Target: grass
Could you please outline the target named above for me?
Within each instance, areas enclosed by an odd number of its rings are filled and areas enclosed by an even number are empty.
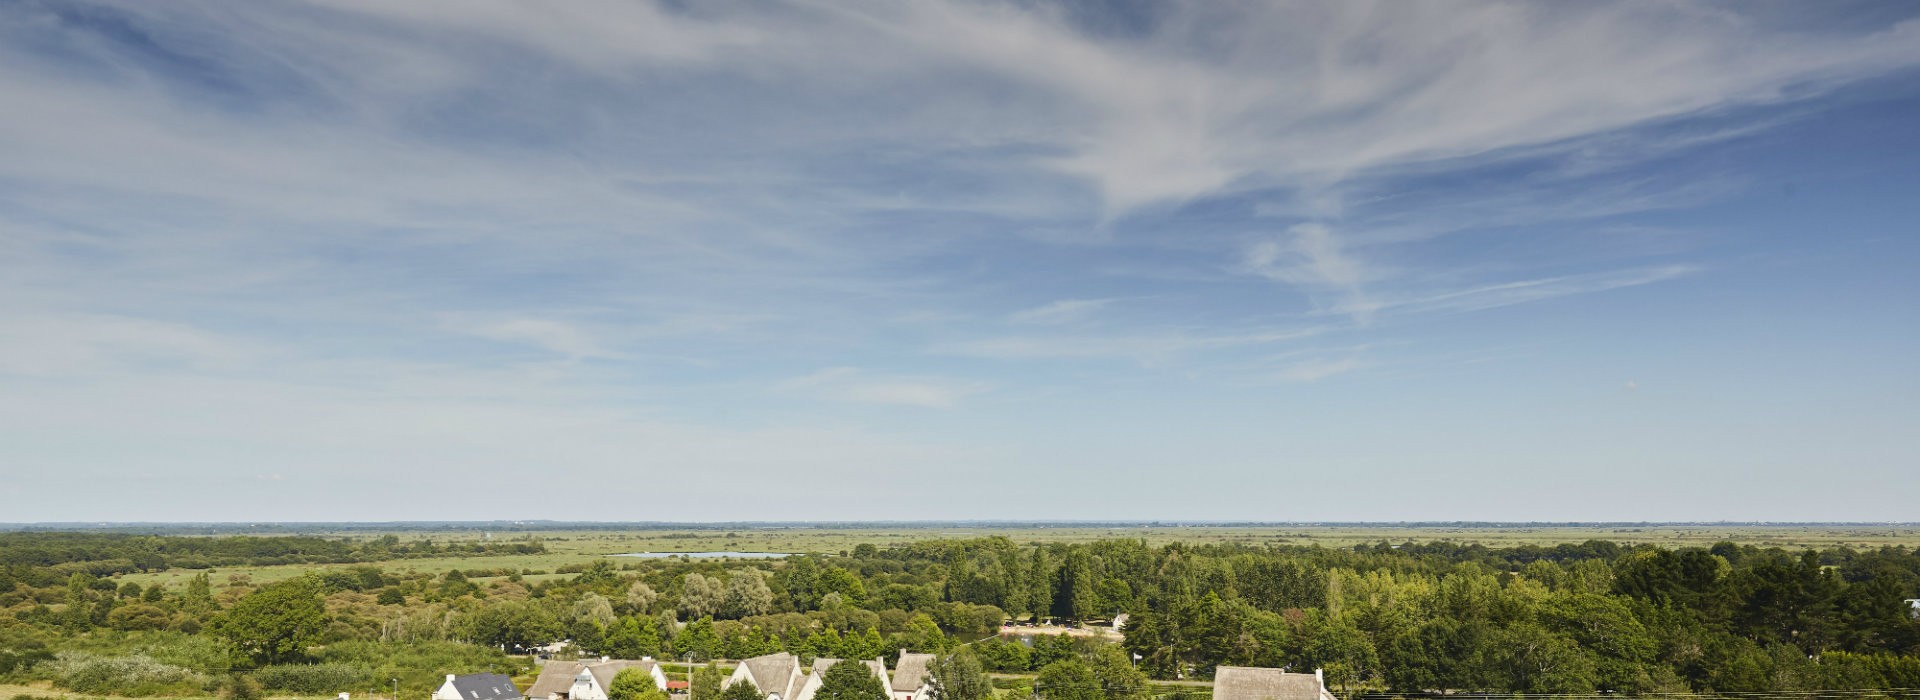
[[[1708,545],[1722,540],[1787,548],[1847,546],[1861,548],[1889,545],[1920,546],[1920,527],[1905,525],[1698,525],[1401,526],[1355,525],[1048,527],[945,526],[876,528],[743,527],[733,530],[558,530],[495,533],[494,541],[541,540],[549,550],[545,554],[405,559],[377,563],[388,570],[440,574],[453,569],[507,569],[551,572],[562,566],[587,563],[615,554],[638,552],[759,551],[838,553],[867,542],[881,547],[915,541],[1000,535],[1017,542],[1081,542],[1117,538],[1143,539],[1154,545],[1172,542],[1344,546],[1382,542],[1441,541],[1484,544],[1488,546],[1549,545],[1598,539],[1674,547]],[[217,585],[231,574],[245,574],[258,584],[289,578],[309,570],[346,567],[355,565],[221,567],[212,571]],[[199,571],[174,570],[120,577],[144,585],[182,586]],[[479,540],[484,535],[471,531],[413,531],[394,533],[405,540],[431,539],[441,543]],[[386,533],[357,531],[315,534],[353,538],[374,538]],[[560,576],[550,573],[528,577],[536,580]]]

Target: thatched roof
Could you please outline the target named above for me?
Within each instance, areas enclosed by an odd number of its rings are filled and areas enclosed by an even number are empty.
[[[932,654],[902,652],[893,673],[891,687],[893,691],[905,693],[917,691],[920,687],[926,684],[929,667],[936,657]]]
[[[588,669],[602,690],[610,690],[614,677],[621,671],[632,667],[644,673],[650,673],[656,662],[651,660],[611,660],[605,662],[589,664]]]
[[[637,668],[644,672],[650,672],[657,662],[653,660],[608,660],[604,661],[572,662],[552,661],[546,664],[533,685],[527,692],[528,697],[542,700],[557,694],[570,693],[575,680],[583,671],[590,673],[602,690],[610,689],[613,678],[623,669]]]
[[[1319,675],[1312,673],[1290,673],[1276,668],[1264,668],[1221,666],[1216,669],[1213,690],[1213,700],[1334,700],[1333,696],[1326,690]]]
[[[583,664],[576,662],[550,661],[543,666],[535,682],[526,693],[528,697],[543,700],[557,694],[564,694],[570,692],[571,687]]]
[[[806,678],[799,673],[799,663],[798,658],[789,653],[782,652],[746,659],[740,663],[746,669],[748,678],[762,694],[772,694],[777,693],[785,700],[791,700],[798,696]]]

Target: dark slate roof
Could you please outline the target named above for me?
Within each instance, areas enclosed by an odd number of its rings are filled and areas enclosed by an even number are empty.
[[[451,681],[463,700],[521,700],[523,696],[507,675],[486,673],[454,676]]]

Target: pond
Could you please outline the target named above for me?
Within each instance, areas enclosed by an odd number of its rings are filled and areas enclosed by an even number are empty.
[[[791,553],[758,552],[709,551],[701,552],[644,552],[619,554],[614,556],[620,556],[652,559],[682,557],[701,559],[734,558],[751,559],[771,559],[789,557]]]

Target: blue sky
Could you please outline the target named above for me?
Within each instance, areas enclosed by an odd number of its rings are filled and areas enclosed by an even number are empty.
[[[0,1],[0,520],[634,519],[1912,520],[1920,403],[1920,7],[1910,3],[1519,3],[567,2],[72,3]]]

